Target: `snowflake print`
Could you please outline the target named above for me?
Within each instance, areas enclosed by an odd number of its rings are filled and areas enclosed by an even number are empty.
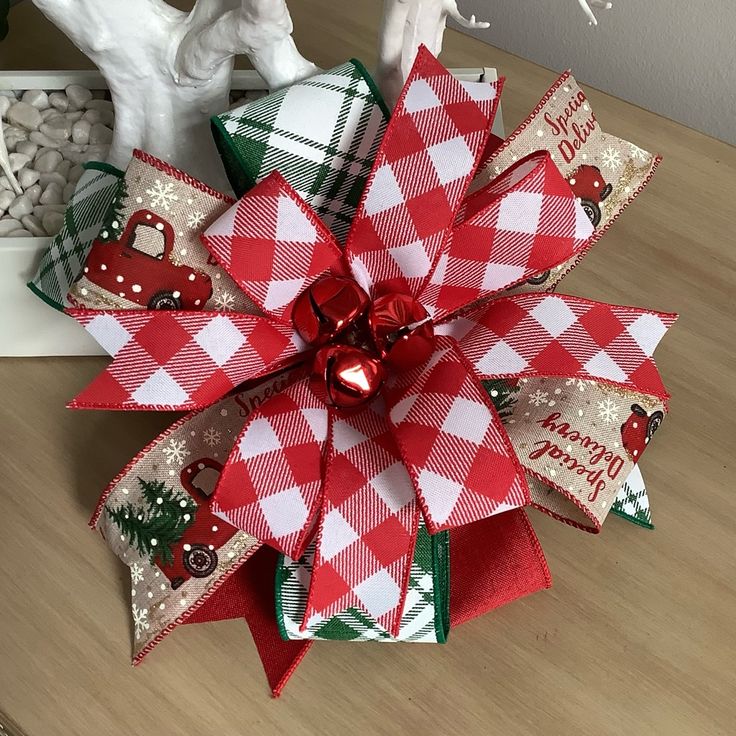
[[[173,204],[178,201],[178,197],[174,192],[174,184],[171,182],[163,183],[157,178],[153,187],[145,190],[151,198],[151,207],[155,208],[162,207],[167,213]]]
[[[187,219],[187,228],[194,230],[200,228],[204,221],[204,214],[200,211],[197,211],[190,213]]]
[[[613,170],[617,169],[621,163],[621,157],[620,152],[615,149],[610,145],[602,154],[602,165],[606,168]]]
[[[548,392],[544,392],[540,390],[538,390],[529,395],[529,403],[537,407],[542,405],[548,403]]]
[[[643,162],[646,161],[649,155],[648,152],[634,144],[630,144],[630,157],[633,159],[638,160]]]
[[[137,563],[132,563],[134,564],[130,567],[131,579],[132,584],[137,584],[143,581],[144,578],[143,573],[143,567]]]
[[[220,444],[221,440],[221,432],[212,427],[207,429],[203,433],[203,440],[209,447],[213,447]]]
[[[148,631],[150,628],[150,624],[148,620],[148,609],[144,608],[139,608],[136,603],[132,603],[132,613],[136,639],[140,640],[144,631]]]
[[[618,420],[620,408],[611,398],[606,398],[605,400],[597,402],[599,416],[605,423],[611,423]]]
[[[233,309],[235,302],[235,297],[227,291],[221,291],[215,298],[214,303],[217,311],[230,311]]]
[[[175,463],[180,466],[183,465],[185,458],[191,454],[189,450],[186,449],[186,440],[177,440],[173,439],[169,439],[169,446],[162,448],[162,450],[166,457],[167,464]]]
[[[574,379],[567,379],[564,385],[569,386],[573,386],[577,385],[579,391],[584,393],[586,385],[586,381],[572,378]]]

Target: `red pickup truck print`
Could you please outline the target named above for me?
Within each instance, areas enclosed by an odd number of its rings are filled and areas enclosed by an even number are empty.
[[[178,309],[195,310],[202,309],[212,293],[212,285],[209,276],[190,267],[173,263],[171,257],[175,237],[172,226],[153,212],[143,209],[132,214],[119,240],[105,243],[99,240],[94,241],[84,269],[84,275],[89,281],[105,290],[149,309]]]
[[[580,165],[567,180],[574,193],[580,200],[582,206],[594,227],[598,226],[601,220],[600,204],[613,192],[611,183],[606,183],[599,168],[591,165]]]
[[[179,541],[170,548],[174,562],[170,565],[160,567],[169,580],[173,589],[177,589],[191,578],[206,578],[216,570],[218,562],[217,550],[237,533],[237,529],[210,512],[208,505],[208,496],[214,491],[214,487],[222,469],[222,464],[210,458],[201,458],[183,468],[180,476],[183,487],[197,503],[198,507],[193,523],[188,527]]]
[[[625,450],[633,462],[637,463],[652,437],[663,421],[664,416],[662,411],[655,411],[650,415],[639,405],[635,403],[631,407],[632,413],[626,421],[621,426],[622,443]]]

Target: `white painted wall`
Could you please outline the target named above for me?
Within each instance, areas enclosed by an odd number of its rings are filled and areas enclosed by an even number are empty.
[[[595,10],[600,25],[590,28],[576,0],[459,0],[458,5],[465,16],[473,13],[492,24],[488,30],[472,31],[473,35],[495,46],[559,71],[570,68],[579,81],[736,145],[736,0],[612,0],[614,7],[609,11]]]

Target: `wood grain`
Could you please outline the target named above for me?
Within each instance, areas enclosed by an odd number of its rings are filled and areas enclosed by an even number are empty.
[[[126,571],[85,524],[99,491],[138,449],[167,424],[171,417],[66,411],[63,405],[103,367],[102,359],[6,360],[0,363],[2,438],[0,483],[0,707],[30,736],[161,734],[408,734],[423,731],[489,734],[710,736],[735,733],[736,588],[734,451],[736,246],[733,234],[736,152],[732,147],[594,90],[587,91],[604,129],[664,155],[664,162],[650,187],[565,283],[568,293],[682,313],[658,352],[658,365],[673,395],[670,414],[643,463],[657,529],[651,533],[612,517],[598,538],[537,515],[532,516],[553,570],[554,587],[455,630],[446,646],[321,644],[313,648],[279,702],[269,698],[258,658],[244,624],[236,621],[180,628],[136,671],[128,665],[130,633]],[[291,4],[300,49],[325,68],[353,55],[373,63],[379,4],[292,0]],[[449,66],[495,65],[509,80],[502,100],[508,129],[532,108],[554,77],[554,73],[451,31],[443,60]],[[21,50],[34,49],[31,66],[78,67],[80,59],[28,4],[13,10],[11,38],[0,48],[3,67],[22,63]]]

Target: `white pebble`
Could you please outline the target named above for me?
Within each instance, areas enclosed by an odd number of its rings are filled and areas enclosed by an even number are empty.
[[[64,115],[54,108],[49,108],[41,111],[42,118],[45,123],[52,119],[62,117]]]
[[[31,141],[45,147],[54,148],[58,148],[62,145],[63,141],[52,139],[40,131],[32,131],[29,137]]]
[[[68,182],[76,184],[79,180],[84,172],[84,169],[81,165],[77,164],[70,169],[68,176]]]
[[[43,216],[42,225],[48,235],[53,236],[57,234],[62,228],[64,220],[64,214],[53,212],[48,212]]]
[[[64,160],[56,167],[56,172],[64,177],[65,181],[69,179],[68,178],[69,172],[72,166],[72,162],[68,160]]]
[[[90,90],[80,85],[73,84],[66,87],[66,94],[70,105],[78,109],[85,107],[92,99],[92,94]]]
[[[26,189],[24,193],[35,207],[39,203],[42,192],[42,188],[40,184],[34,184]]]
[[[20,101],[11,105],[7,112],[7,120],[12,124],[28,130],[37,130],[41,124],[43,119],[39,110],[25,102]]]
[[[15,195],[12,191],[4,190],[0,192],[0,214],[4,213],[7,209],[12,203],[15,199]]]
[[[102,116],[100,110],[88,110],[84,112],[82,119],[87,121],[91,124],[96,124],[102,122]]]
[[[24,92],[22,96],[22,101],[40,110],[46,110],[49,106],[49,98],[47,93],[40,89],[29,89]]]
[[[40,178],[40,173],[33,169],[26,167],[19,172],[18,176],[18,180],[21,186],[24,190],[36,184]]]
[[[64,203],[68,203],[74,193],[76,186],[74,183],[67,183],[63,189],[62,195]]]
[[[0,117],[4,117],[12,102],[8,97],[4,95],[0,95]]]
[[[40,199],[40,203],[44,205],[49,204],[63,204],[63,193],[60,185],[52,182],[46,188],[43,192]]]
[[[108,155],[110,146],[108,145],[89,145],[83,155],[83,162],[96,161],[105,161]]]
[[[69,106],[69,101],[65,93],[59,92],[52,92],[49,96],[49,102],[52,107],[59,111],[63,113],[67,111]]]
[[[11,171],[14,173],[18,172],[24,167],[28,165],[31,161],[31,157],[25,154],[16,152],[9,154],[9,159],[11,167]]]
[[[65,186],[67,182],[66,178],[61,174],[55,171],[50,173],[44,173],[40,175],[40,181],[41,187],[45,189],[47,187],[52,183],[54,183],[61,187]]]
[[[22,194],[17,197],[8,209],[9,214],[15,219],[19,220],[26,215],[32,213],[33,209],[33,204],[28,196]]]
[[[102,144],[108,144],[112,142],[113,134],[112,130],[103,124],[96,124],[91,126],[89,137],[89,143],[93,145]]]
[[[13,218],[9,219],[0,219],[0,237],[6,237],[9,233],[21,228],[22,226],[20,221]]]
[[[41,125],[40,128],[41,133],[46,135],[50,138],[54,140],[64,141],[68,140],[71,134],[72,123],[63,116],[59,116]]]
[[[91,123],[85,118],[74,123],[72,130],[72,139],[75,144],[83,145],[89,143],[90,139]]]
[[[4,129],[5,139],[8,150],[14,150],[19,142],[27,141],[29,137],[28,131],[14,126],[9,126]]]
[[[61,154],[57,151],[47,151],[38,156],[35,160],[34,165],[37,170],[42,173],[51,173],[56,169],[63,159]]]
[[[25,229],[33,235],[37,237],[44,237],[47,235],[47,231],[43,227],[40,220],[32,215],[24,216],[21,221]]]
[[[16,145],[15,149],[17,153],[21,153],[27,155],[32,159],[37,154],[38,150],[38,145],[30,141],[21,141]]]
[[[50,213],[57,213],[63,215],[66,210],[66,205],[62,204],[55,205],[38,205],[34,207],[33,212],[34,215],[43,220],[46,215]]]
[[[32,233],[31,233],[24,229],[18,229],[8,234],[7,237],[11,238],[26,237],[33,237]]]
[[[103,99],[91,99],[86,105],[87,110],[113,111],[113,105],[111,101]]]

